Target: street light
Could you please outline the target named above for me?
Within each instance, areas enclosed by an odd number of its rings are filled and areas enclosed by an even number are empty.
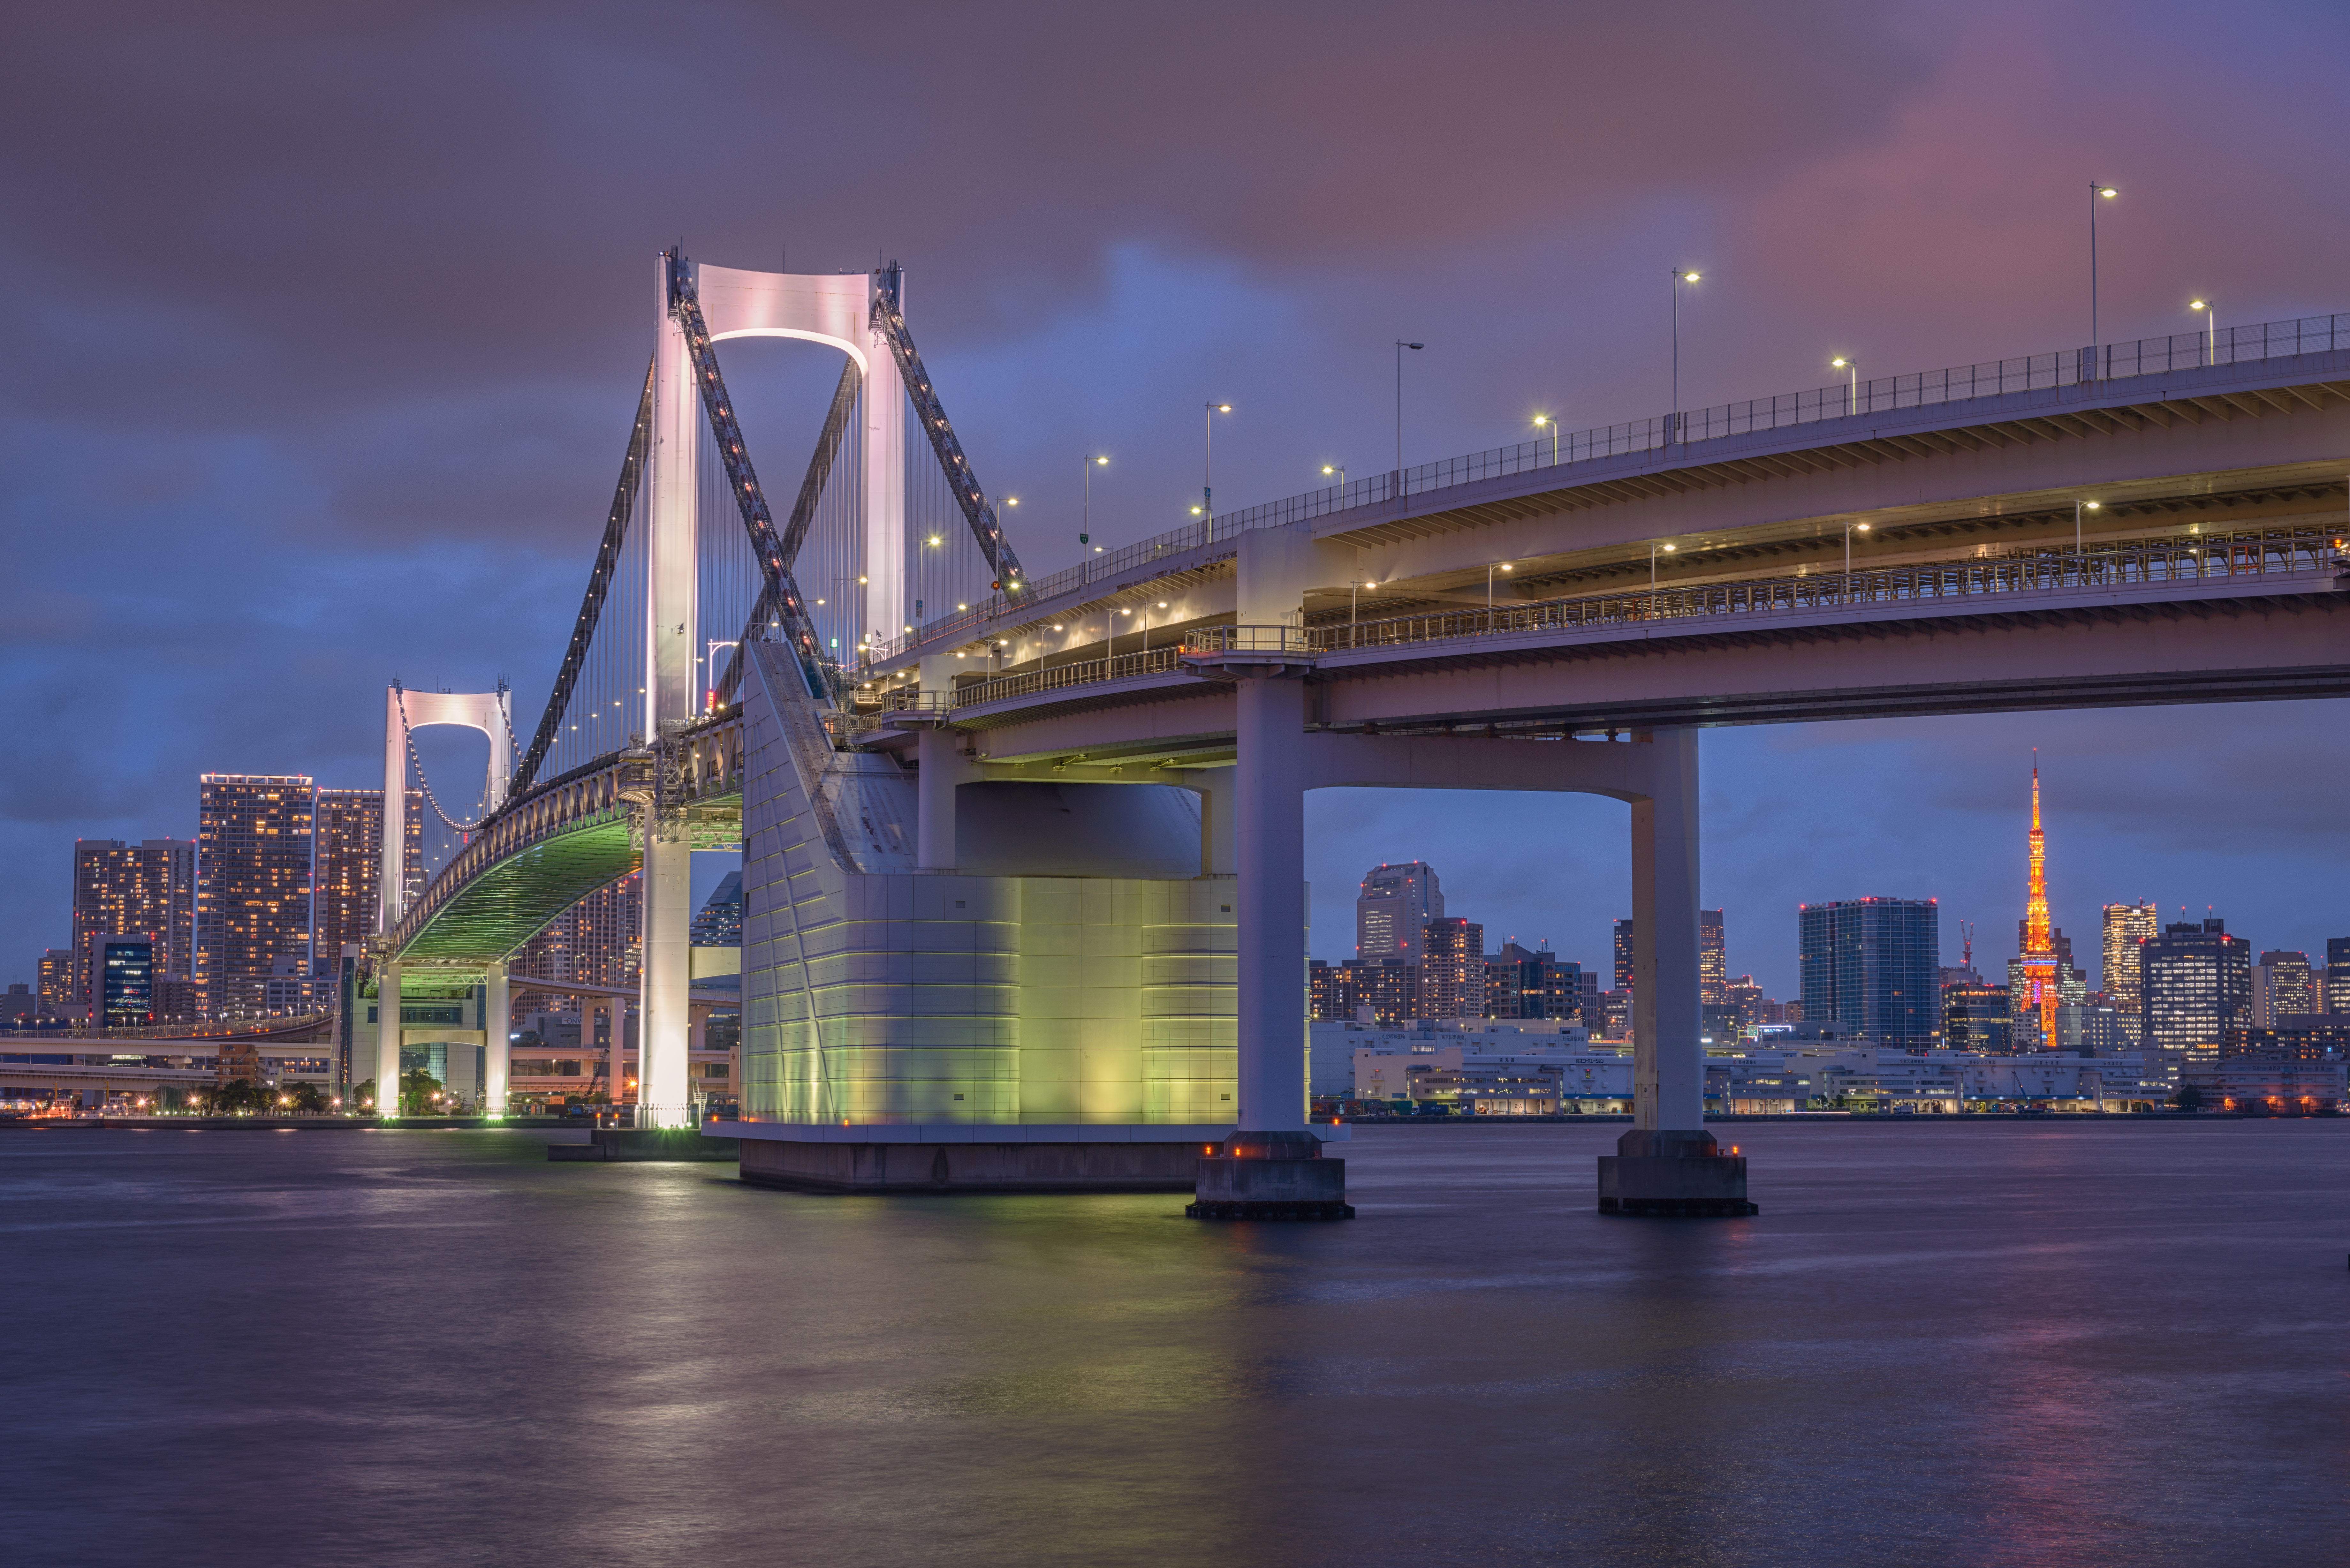
[[[1672,310],[1672,406],[1669,413],[1677,431],[1679,408],[1678,379],[1679,309],[1683,285],[1701,282],[1701,275],[1697,270],[1676,267],[1671,272],[1673,282]],[[1669,440],[1674,431],[1669,430]]]
[[[2207,316],[2206,349],[2206,366],[2216,364],[2216,306],[2205,298],[2199,297],[2191,300],[2189,305],[2190,311],[2204,312]]]
[[[1847,522],[1845,525],[1844,535],[1845,547],[1845,571],[1847,580],[1846,587],[1849,590],[1849,578],[1852,570],[1851,553],[1851,535],[1856,531],[1865,534],[1870,531],[1871,525],[1865,522],[1855,523]]]
[[[2102,503],[2095,501],[2084,502],[2076,500],[2074,504],[2075,518],[2075,555],[2080,555],[2083,550],[2082,516],[2084,510],[2092,512],[2101,510]]]
[[[1395,411],[1396,439],[1396,497],[1400,503],[1403,493],[1403,471],[1401,353],[1408,348],[1416,351],[1424,349],[1426,344],[1398,339],[1396,343]]]
[[[1203,422],[1203,440],[1202,543],[1212,540],[1211,445],[1213,415],[1220,412],[1229,414],[1232,409],[1229,403],[1210,402],[1204,405]]]
[[[2118,189],[2094,180],[2090,182],[2089,213],[2091,279],[2092,286],[2092,329],[2090,346],[2093,357],[2092,369],[2098,369],[2097,360],[2102,358],[2098,334],[2098,280],[2096,220],[2097,205],[2100,201],[2117,198]]]
[[[1659,553],[1676,553],[1677,545],[1671,543],[1659,544],[1652,542],[1650,550],[1651,565],[1651,600],[1649,613],[1651,618],[1655,618],[1658,589],[1658,557]]]
[[[1856,413],[1857,394],[1856,389],[1856,362],[1844,356],[1838,356],[1831,360],[1831,368],[1848,371],[1850,378],[1850,388],[1847,410],[1848,415]]]
[[[1326,478],[1335,475],[1339,488],[1343,493],[1347,483],[1347,470],[1343,464],[1324,464],[1320,472]]]
[[[1559,422],[1546,415],[1535,415],[1532,422],[1538,429],[1547,427],[1553,438],[1554,455],[1553,460],[1554,466],[1557,466],[1559,462]]]
[[[1087,454],[1083,461],[1084,490],[1084,504],[1080,537],[1081,546],[1090,544],[1090,476],[1094,467],[1107,464],[1108,457],[1099,454]],[[1081,552],[1079,566],[1083,581],[1087,564],[1085,555]]]

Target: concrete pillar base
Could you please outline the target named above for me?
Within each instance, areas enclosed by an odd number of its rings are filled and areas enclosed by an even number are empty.
[[[745,1183],[807,1192],[858,1194],[1107,1192],[1180,1192],[1191,1183],[1190,1169],[1202,1146],[1197,1142],[847,1143],[739,1137],[740,1177]],[[728,1123],[705,1124],[705,1135],[723,1141]]]
[[[1203,1220],[1332,1220],[1352,1219],[1356,1210],[1345,1201],[1345,1160],[1321,1158],[1319,1140],[1305,1132],[1237,1133],[1222,1147],[1223,1153],[1197,1159],[1193,1203],[1185,1210],[1186,1217]]]
[[[1635,1129],[1620,1137],[1617,1155],[1598,1157],[1598,1207],[1600,1213],[1638,1217],[1745,1217],[1759,1214],[1759,1207],[1747,1199],[1745,1158],[1721,1154],[1712,1135],[1700,1131],[1657,1131]]]

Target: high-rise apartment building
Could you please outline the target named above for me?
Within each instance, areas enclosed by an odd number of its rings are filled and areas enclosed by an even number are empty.
[[[76,982],[78,969],[74,949],[47,949],[38,961],[35,991],[38,1012],[49,1016],[65,1016],[79,1010]]]
[[[192,973],[197,846],[195,842],[160,837],[132,844],[118,840],[77,839],[73,851],[72,945],[75,960],[71,1002],[97,1017],[92,941],[127,932],[151,936],[154,947],[150,958],[155,978],[187,978]]]
[[[1423,962],[1422,940],[1429,925],[1444,919],[1444,902],[1437,875],[1426,862],[1415,862],[1377,867],[1362,880],[1357,904],[1357,956],[1367,961],[1396,961],[1417,967]]]
[[[2250,1025],[2262,1028],[2277,1028],[2280,1017],[2307,1016],[2316,1011],[2311,963],[2306,954],[2296,950],[2272,950],[2262,953],[2252,975]]]
[[[1629,992],[1632,988],[1634,972],[1634,921],[1628,918],[1616,919],[1613,925],[1613,973],[1614,990],[1619,992]]]
[[[2147,1049],[2176,1052],[2217,1051],[2228,1029],[2240,1023],[2249,1000],[2250,943],[2226,933],[2223,919],[2171,923],[2142,946],[2144,1000],[2142,1039]]]
[[[712,892],[691,924],[691,940],[694,945],[737,946],[742,944],[744,905],[742,872],[730,872]]]
[[[314,780],[305,775],[206,774],[200,776],[194,976],[202,1007],[208,1017],[260,1012],[265,1009],[268,981],[279,959],[298,960],[300,973],[309,973]]]
[[[1699,913],[1700,962],[1700,992],[1701,1004],[1718,1006],[1726,1002],[1727,971],[1723,911],[1700,909]]]
[[[529,981],[572,981],[614,987],[632,987],[639,983],[641,921],[641,873],[632,873],[579,900],[521,949],[510,961],[511,992],[516,1012],[560,1010],[552,1003],[567,994],[556,986],[533,985]]]
[[[1420,989],[1423,1015],[1434,1019],[1483,1016],[1486,1003],[1486,979],[1482,925],[1461,919],[1439,919],[1429,923],[1422,933],[1423,959],[1420,968]]]
[[[1803,1016],[1806,1023],[1833,1023],[1893,1044],[1915,1049],[1936,1046],[1941,1038],[1938,901],[1866,897],[1799,908]]]
[[[2139,947],[2144,940],[2158,934],[2159,922],[2157,909],[2152,903],[2110,904],[2103,907],[2101,987],[2110,1004],[2122,1012],[2137,1015],[2143,1009]]]
[[[310,950],[313,978],[330,984],[338,979],[342,950],[346,944],[363,944],[376,930],[383,829],[383,792],[380,789],[320,787],[315,793],[313,933]],[[422,888],[422,792],[409,790],[403,821],[407,898],[411,898]]]

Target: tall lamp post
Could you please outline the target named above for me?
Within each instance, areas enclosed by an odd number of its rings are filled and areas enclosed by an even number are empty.
[[[2092,368],[2099,372],[2095,379],[2102,379],[2102,371],[2096,361],[2102,358],[2098,327],[2098,275],[2096,219],[2098,202],[2116,199],[2119,191],[2116,187],[2093,180],[2090,184],[2089,208],[2090,261],[2092,293],[2092,329],[2090,346],[2093,358]]]
[[[2075,556],[2080,556],[2084,550],[2082,522],[2082,514],[2085,510],[2093,512],[2101,509],[2101,503],[2095,501],[2081,502],[2076,500],[2074,504],[2075,516]]]
[[[1539,430],[1547,428],[1553,441],[1553,467],[1559,464],[1559,421],[1546,415],[1535,415],[1532,423]]]
[[[1677,545],[1671,543],[1657,543],[1652,541],[1650,553],[1651,560],[1651,588],[1649,619],[1656,617],[1656,604],[1658,594],[1658,559],[1659,553],[1676,553]]]
[[[2216,365],[2216,306],[2206,298],[2199,297],[2189,301],[2189,311],[2204,312],[2207,316],[2206,346],[2206,366]]]
[[[1080,535],[1081,552],[1080,562],[1081,582],[1089,575],[1089,556],[1083,547],[1090,545],[1090,479],[1093,469],[1097,466],[1106,465],[1109,459],[1104,454],[1087,454],[1083,460],[1084,504]]]
[[[1672,270],[1671,409],[1668,412],[1673,427],[1669,435],[1678,435],[1679,406],[1680,402],[1678,387],[1679,309],[1684,285],[1692,285],[1701,281],[1701,275],[1697,270],[1677,267]]]
[[[1417,351],[1424,349],[1425,344],[1398,339],[1395,343],[1395,394],[1396,498],[1399,505],[1403,497],[1403,470],[1401,353],[1407,349]]]
[[[1831,368],[1846,371],[1849,377],[1849,385],[1847,412],[1849,416],[1857,412],[1857,372],[1856,362],[1845,356],[1838,356],[1831,360]]]
[[[1213,511],[1212,506],[1211,464],[1212,419],[1216,413],[1230,413],[1232,406],[1228,403],[1210,402],[1204,405],[1203,433],[1202,543],[1212,541]]]
[[[1844,532],[1845,573],[1846,576],[1845,592],[1848,596],[1851,588],[1850,578],[1852,571],[1851,541],[1852,534],[1856,531],[1865,534],[1871,530],[1871,525],[1865,522],[1853,523],[1847,521]]]

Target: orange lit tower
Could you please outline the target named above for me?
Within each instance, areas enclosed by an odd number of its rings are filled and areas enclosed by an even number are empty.
[[[2057,952],[2054,948],[2044,878],[2045,844],[2041,815],[2040,786],[2035,750],[2032,778],[2032,819],[2029,836],[2029,888],[2021,966],[2029,990],[2029,1004],[2038,1014],[2043,1048],[2056,1040],[2056,1012],[2060,998]]]

